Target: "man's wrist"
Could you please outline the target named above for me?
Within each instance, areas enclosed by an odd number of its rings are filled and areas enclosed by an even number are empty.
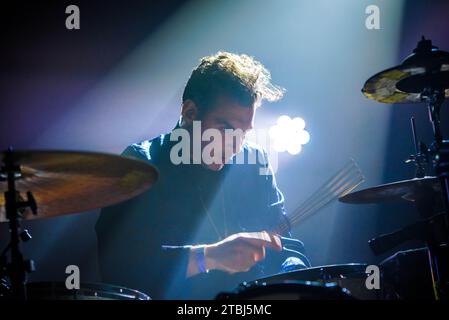
[[[207,255],[207,250],[209,247],[209,245],[195,245],[190,247],[190,260],[193,265],[195,270],[194,273],[205,273],[213,269],[213,263],[212,265],[211,260]]]
[[[200,248],[201,248],[202,253],[204,256],[205,269],[208,271],[212,270],[217,269],[215,261],[212,256],[211,254],[213,249],[215,248],[215,245],[213,244],[209,244],[207,245],[202,245],[194,247],[195,249]]]
[[[187,276],[189,277],[199,273],[205,273],[216,268],[214,261],[214,259],[210,257],[210,251],[215,245],[192,245],[194,246],[189,246],[190,250],[189,256],[189,260],[187,272]]]
[[[219,269],[219,265],[215,258],[214,257],[213,250],[218,246],[214,244],[204,245],[204,253],[206,269],[209,271],[210,270],[217,270]]]

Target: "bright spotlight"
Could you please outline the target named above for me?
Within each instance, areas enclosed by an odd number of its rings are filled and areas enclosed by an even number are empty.
[[[300,153],[302,149],[302,145],[304,145],[308,143],[310,139],[310,135],[305,129],[306,122],[302,118],[298,117],[293,118],[293,119],[286,115],[283,115],[278,118],[276,125],[270,127],[269,131],[269,135],[274,148],[278,152],[287,152],[292,155],[295,155]]]

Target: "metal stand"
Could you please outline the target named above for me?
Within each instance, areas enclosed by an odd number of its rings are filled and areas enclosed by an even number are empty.
[[[24,260],[20,247],[21,241],[28,241],[31,237],[27,231],[21,232],[20,222],[21,216],[21,212],[28,207],[32,210],[33,214],[37,214],[37,205],[31,192],[27,192],[27,201],[22,200],[19,193],[16,189],[15,183],[17,179],[21,177],[21,173],[20,166],[16,165],[12,148],[10,148],[4,154],[3,161],[5,165],[1,168],[2,178],[7,181],[8,188],[4,195],[5,197],[5,206],[7,219],[9,220],[10,234],[10,242],[9,247],[11,254],[11,262],[6,264],[6,273],[9,277],[11,284],[11,298],[15,300],[21,300],[23,301],[27,299],[26,285],[27,273],[34,271],[34,262],[31,260]]]
[[[440,181],[441,187],[441,191],[445,212],[443,221],[445,233],[444,237],[445,243],[428,243],[429,253],[429,262],[431,269],[432,277],[434,284],[435,299],[439,300],[449,300],[448,284],[447,283],[448,279],[447,272],[441,265],[442,261],[446,258],[444,252],[448,250],[443,250],[441,246],[448,244],[449,237],[449,141],[444,141],[441,133],[440,116],[440,110],[445,98],[444,89],[426,88],[422,94],[423,99],[427,100],[429,116],[434,132],[435,140],[431,147],[430,152],[432,156],[435,172]]]
[[[417,239],[424,241],[428,249],[428,261],[432,279],[432,283],[435,300],[449,300],[449,251],[448,247],[449,241],[449,142],[442,139],[440,123],[440,110],[445,98],[444,91],[430,88],[425,88],[422,93],[423,100],[427,102],[430,120],[433,128],[435,140],[429,149],[423,143],[418,142],[414,120],[411,119],[412,130],[416,154],[411,156],[406,163],[414,162],[416,166],[416,177],[421,178],[425,176],[424,164],[431,160],[436,175],[440,181],[442,198],[445,212],[434,216],[435,200],[434,191],[424,187],[417,193],[421,196],[416,199],[415,203],[422,220],[391,233],[379,236],[369,241],[369,245],[375,254],[380,254],[408,240]]]

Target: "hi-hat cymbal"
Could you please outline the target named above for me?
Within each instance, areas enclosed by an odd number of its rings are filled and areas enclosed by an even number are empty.
[[[33,215],[30,209],[26,209],[23,214],[23,219],[31,219],[51,217],[92,210],[118,203],[131,198],[149,189],[156,181],[158,177],[158,172],[153,166],[143,161],[131,159],[116,155],[88,152],[62,151],[13,151],[14,162],[21,167],[21,177],[16,179],[16,190],[22,193],[32,192],[36,201],[38,209],[38,215]],[[7,184],[4,173],[0,175],[0,222],[7,221],[5,211],[5,200],[3,194],[7,189]],[[0,157],[0,163],[3,163],[6,152],[1,152]]]
[[[385,70],[376,74],[366,81],[362,90],[363,94],[369,98],[384,103],[414,103],[423,101],[423,91],[427,88],[437,89],[445,92],[445,98],[449,97],[449,53],[441,50],[432,45],[431,41],[423,38],[410,56],[405,59],[401,65]]]
[[[351,193],[339,198],[339,201],[346,203],[361,204],[377,203],[401,200],[414,201],[418,199],[422,196],[427,196],[429,192],[434,193],[440,192],[441,188],[439,179],[436,177],[426,176],[428,177],[418,178],[407,180],[381,185]]]

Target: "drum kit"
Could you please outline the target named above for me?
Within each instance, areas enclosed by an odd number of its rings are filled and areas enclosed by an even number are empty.
[[[417,298],[443,300],[449,299],[449,263],[447,246],[449,233],[449,141],[443,140],[440,125],[440,111],[445,98],[449,97],[449,54],[432,45],[431,41],[423,38],[410,56],[400,65],[378,73],[366,81],[362,91],[368,98],[385,103],[426,103],[435,138],[429,147],[417,140],[413,118],[412,125],[416,153],[408,160],[416,165],[416,178],[382,185],[355,192],[345,192],[326,189],[330,196],[337,193],[341,202],[356,204],[378,203],[388,201],[412,201],[416,206],[422,219],[393,233],[378,236],[367,243],[377,256],[408,240],[420,240],[427,244],[425,248],[398,252],[380,263],[380,290],[371,290],[366,286],[367,264],[350,264],[315,267],[279,274],[249,282],[244,282],[233,292],[219,294],[216,299],[330,299],[335,300],[370,299],[410,299]],[[158,180],[158,172],[153,166],[143,161],[112,155],[91,152],[49,151],[16,151],[11,148],[0,154],[0,189],[5,198],[0,198],[0,222],[8,222],[10,231],[10,243],[1,254],[0,267],[0,296],[19,300],[34,299],[115,299],[148,300],[149,296],[134,290],[110,285],[84,284],[81,289],[68,290],[60,283],[27,283],[27,274],[35,269],[33,260],[26,260],[21,251],[21,244],[31,239],[30,233],[21,227],[21,221],[51,217],[92,210],[112,205],[134,197],[150,188]],[[315,198],[298,215],[308,214],[330,198]],[[435,176],[426,176],[424,168],[428,163],[433,165]],[[437,205],[443,205],[443,211],[435,213]],[[357,180],[350,185],[359,185]],[[20,193],[26,190],[26,196]]]

